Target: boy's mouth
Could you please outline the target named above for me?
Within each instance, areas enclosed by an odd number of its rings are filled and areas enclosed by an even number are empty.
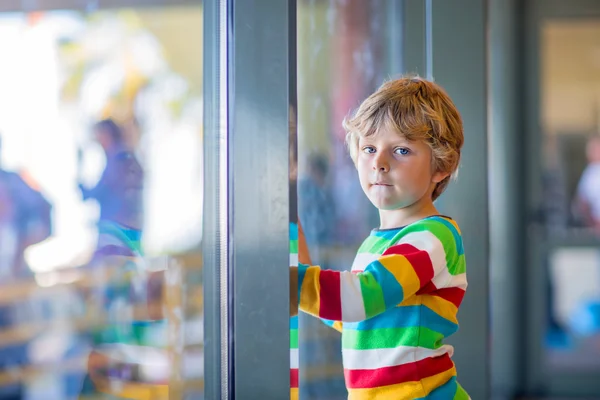
[[[377,186],[386,186],[388,187],[393,185],[382,182],[377,182],[372,185]]]

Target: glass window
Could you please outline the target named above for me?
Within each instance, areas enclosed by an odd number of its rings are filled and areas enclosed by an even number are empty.
[[[358,247],[371,230],[380,224],[377,211],[362,193],[353,163],[345,148],[345,134],[341,121],[386,79],[401,71],[401,2],[380,0],[376,1],[321,1],[299,0],[297,9],[298,93],[298,147],[299,161],[298,184],[298,213],[313,263],[329,269],[346,270],[351,266]],[[340,333],[314,318],[301,313],[299,319],[300,399],[343,399],[347,397],[342,366]]]
[[[107,394],[143,399],[182,398],[185,392],[201,396],[203,389],[203,314],[200,248],[202,220],[202,10],[200,1],[184,6],[96,9],[97,1],[90,1],[88,9],[0,13],[0,143],[0,398],[65,399]]]
[[[598,370],[600,366],[600,230],[600,100],[598,89],[600,85],[600,56],[599,47],[600,21],[596,20],[547,21],[541,29],[541,106],[542,146],[544,150],[542,184],[544,237],[546,246],[540,250],[550,277],[546,285],[548,296],[545,336],[545,355],[550,369],[557,370]]]

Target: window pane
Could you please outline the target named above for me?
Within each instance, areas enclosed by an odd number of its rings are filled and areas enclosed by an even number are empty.
[[[544,246],[538,250],[548,272],[547,293],[547,317],[544,331],[545,363],[552,370],[597,372],[600,368],[600,238],[600,165],[599,106],[598,87],[600,83],[598,41],[600,20],[557,21],[544,23],[541,33],[541,124],[543,131],[543,175],[539,177],[542,183],[544,202],[542,212]]]
[[[111,395],[138,398],[181,398],[184,392],[201,396],[203,389],[203,314],[200,248],[202,217],[202,9],[199,3],[183,6],[97,9],[98,1],[90,1],[85,11],[75,10],[0,14],[0,140],[0,287],[0,398],[65,399]]]
[[[344,146],[345,134],[341,125],[343,118],[392,74],[401,71],[400,57],[402,46],[400,33],[401,19],[400,13],[402,1],[319,1],[299,0],[298,5],[298,145],[299,152],[298,211],[313,263],[329,269],[349,270],[359,245],[379,223],[377,211],[364,196],[359,184],[355,168]],[[301,313],[299,334],[300,372],[300,397],[304,399],[346,399],[347,394],[345,387],[342,367],[340,334],[316,319]]]

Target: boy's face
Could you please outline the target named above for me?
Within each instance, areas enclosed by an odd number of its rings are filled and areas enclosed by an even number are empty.
[[[409,141],[388,127],[383,127],[375,134],[369,137],[361,137],[358,142],[357,167],[361,186],[370,201],[380,210],[394,210],[409,207],[420,201],[431,201],[431,194],[436,184],[445,178],[449,174],[438,172],[433,173],[431,148],[423,141]]]

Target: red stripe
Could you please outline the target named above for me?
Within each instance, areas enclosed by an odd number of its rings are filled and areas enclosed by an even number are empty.
[[[417,274],[420,280],[420,288],[423,288],[426,284],[430,283],[434,276],[434,271],[432,263],[428,253],[409,244],[401,244],[392,246],[385,251],[383,255],[396,254],[402,255],[407,258],[407,259],[413,267]]]
[[[432,294],[439,297],[440,297],[454,304],[458,308],[463,300],[465,293],[464,289],[458,288],[443,288]]]
[[[290,369],[290,387],[293,388],[298,388],[299,386],[299,378],[298,380],[299,373],[298,375],[299,370],[297,369]]]
[[[320,300],[319,317],[331,320],[341,320],[342,315],[341,302],[340,274],[338,271],[326,270],[321,270],[319,275],[320,285]]]
[[[414,381],[418,381],[451,369],[454,365],[448,354],[439,357],[429,358],[415,362],[391,367],[387,367],[371,370],[344,370],[346,384],[349,389],[372,388],[397,384]]]

